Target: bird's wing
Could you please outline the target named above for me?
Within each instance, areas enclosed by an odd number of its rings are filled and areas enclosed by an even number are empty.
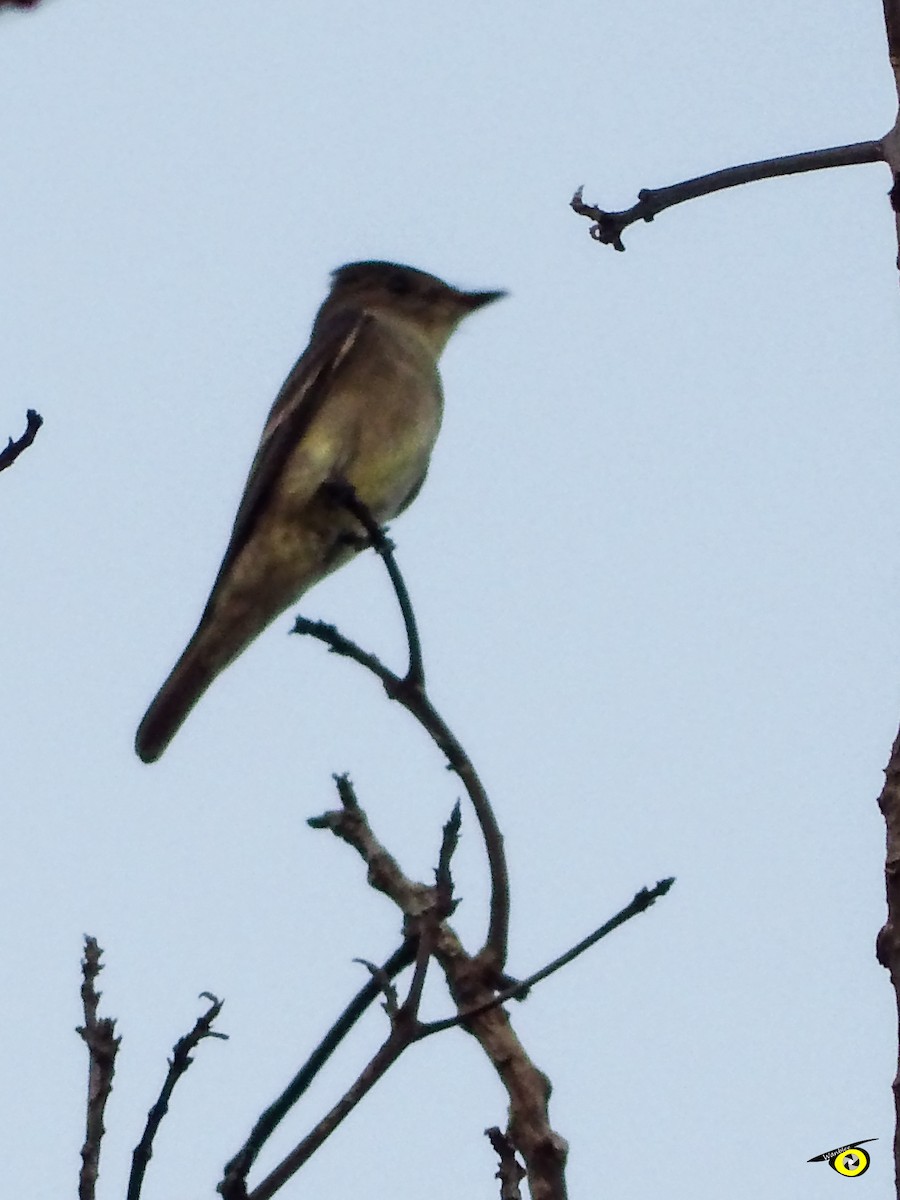
[[[216,592],[219,583],[251,536],[258,517],[291,452],[303,438],[330,393],[336,378],[344,368],[353,351],[366,336],[375,320],[368,314],[360,311],[349,311],[331,315],[326,328],[317,332],[311,344],[296,363],[281,389],[268,416],[235,519],[230,539],[212,593]]]

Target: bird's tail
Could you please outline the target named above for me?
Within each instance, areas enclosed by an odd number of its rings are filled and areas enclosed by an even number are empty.
[[[211,666],[201,641],[201,630],[197,631],[149,707],[137,731],[135,742],[135,749],[140,759],[147,764],[158,760],[194,706],[205,692],[224,664]]]

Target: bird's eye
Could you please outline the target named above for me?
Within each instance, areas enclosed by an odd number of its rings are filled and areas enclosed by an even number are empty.
[[[400,296],[407,295],[411,292],[412,288],[411,282],[407,276],[401,273],[397,273],[390,276],[387,285],[388,289],[392,294]]]

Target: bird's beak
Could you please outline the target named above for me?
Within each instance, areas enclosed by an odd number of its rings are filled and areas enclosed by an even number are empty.
[[[504,290],[480,292],[473,292],[461,293],[460,298],[463,305],[471,312],[505,297],[508,293]]]

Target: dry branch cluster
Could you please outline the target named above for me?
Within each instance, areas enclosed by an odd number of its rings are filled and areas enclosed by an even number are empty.
[[[377,837],[347,775],[335,777],[340,806],[308,822],[315,829],[329,831],[356,852],[366,867],[369,885],[389,898],[402,914],[400,945],[381,966],[362,960],[370,976],[281,1095],[264,1112],[226,1168],[218,1189],[225,1200],[268,1200],[293,1176],[405,1051],[425,1038],[460,1026],[475,1038],[506,1089],[509,1103],[505,1133],[493,1126],[486,1131],[498,1156],[502,1197],[518,1197],[520,1179],[526,1177],[534,1200],[563,1200],[567,1143],[550,1125],[548,1108],[551,1086],[517,1037],[506,1004],[513,999],[524,999],[531,988],[668,892],[673,879],[639,891],[630,904],[577,945],[523,981],[505,974],[510,897],[503,841],[490,801],[469,757],[427,696],[421,650],[412,607],[389,541],[350,489],[341,486],[334,495],[359,518],[386,566],[405,622],[409,652],[408,672],[401,677],[329,625],[298,619],[294,631],[320,640],[334,652],[352,659],[379,678],[388,695],[417,719],[461,781],[477,818],[491,874],[491,896],[484,944],[474,953],[465,948],[449,921],[456,907],[451,867],[462,820],[458,802],[445,826],[432,885],[411,879]],[[269,1137],[313,1082],[320,1069],[366,1009],[380,996],[387,1018],[386,1038],[341,1098],[268,1174],[250,1189],[247,1179]],[[113,1022],[97,1018],[98,997],[93,984],[100,967],[97,943],[88,938],[84,964],[85,1026],[81,1031],[90,1051],[90,1090],[80,1200],[92,1200],[103,1133],[102,1111],[110,1092],[118,1041],[113,1036]],[[150,1111],[144,1135],[134,1153],[127,1200],[138,1200],[156,1131],[167,1110],[173,1087],[191,1062],[190,1051],[212,1032],[222,1002],[210,995],[211,1008],[175,1047],[162,1093]],[[433,962],[442,971],[455,1012],[441,1021],[423,1022],[418,1013],[427,970]],[[402,1000],[395,980],[409,967],[412,972]]]

